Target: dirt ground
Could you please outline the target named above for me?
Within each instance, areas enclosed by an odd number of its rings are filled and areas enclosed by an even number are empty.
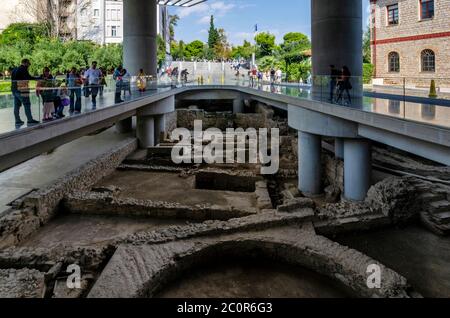
[[[22,244],[22,246],[29,247],[42,247],[51,248],[62,245],[81,247],[92,247],[105,245],[114,240],[137,232],[154,230],[171,225],[185,224],[185,222],[173,220],[164,220],[140,218],[116,217],[88,216],[74,215],[62,215],[52,221],[43,227],[29,239]]]
[[[186,205],[192,205],[208,203],[223,206],[233,206],[237,208],[247,208],[256,206],[256,196],[252,193],[246,193],[227,191],[223,191],[203,190],[195,189],[195,177],[181,178],[178,174],[172,173],[144,172],[138,171],[117,171],[100,182],[97,186],[106,186],[113,185],[121,188],[121,192],[118,197],[130,197],[140,199],[169,202],[174,202]]]
[[[343,298],[352,296],[343,287],[325,277],[311,271],[281,264],[274,264],[268,261],[254,260],[238,260],[234,261],[228,261],[219,265],[212,265],[196,269],[183,275],[181,279],[172,283],[159,293],[158,298],[317,298]]]

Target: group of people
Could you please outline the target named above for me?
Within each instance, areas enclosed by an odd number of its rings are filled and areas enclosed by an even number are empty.
[[[69,110],[70,114],[80,114],[82,102],[81,99],[82,93],[87,97],[92,96],[92,105],[95,110],[98,94],[103,94],[103,89],[106,84],[105,76],[106,72],[97,67],[97,62],[93,62],[90,68],[83,70],[78,70],[74,67],[66,74],[66,78],[62,80],[58,80],[53,76],[49,67],[44,67],[41,75],[36,77],[29,74],[29,68],[31,64],[30,59],[23,59],[20,66],[13,69],[11,73],[11,90],[14,97],[14,113],[16,126],[20,126],[24,124],[20,117],[20,107],[24,107],[28,125],[40,123],[32,117],[31,106],[29,81],[36,81],[36,95],[42,100],[43,110],[43,120],[44,122],[65,117],[63,108],[69,106]]]
[[[341,70],[338,70],[334,65],[330,65],[330,95],[329,100],[331,103],[335,103],[339,104],[342,102],[349,105],[351,104],[351,96],[350,92],[353,88],[351,82],[351,72],[347,66],[343,66]],[[347,101],[343,100],[344,94],[345,92],[347,96]]]
[[[247,72],[248,77],[252,86],[258,83],[281,84],[283,79],[283,73],[281,69],[277,68],[278,69],[272,68],[264,72],[264,71],[258,69],[256,65],[252,67]],[[231,67],[235,72],[235,76],[238,81],[242,76],[244,79],[246,74],[241,73],[241,69],[245,69],[245,64],[238,62],[232,62]]]
[[[180,72],[178,67],[174,67],[173,70],[171,65],[170,65],[166,68],[161,68],[161,70],[159,73],[161,78],[166,75],[167,75],[170,80],[177,81],[179,77],[181,81],[187,83],[189,74],[188,69],[184,69]]]
[[[87,98],[91,96],[92,105],[92,109],[96,109],[98,96],[103,96],[104,87],[107,86],[106,76],[108,71],[98,68],[98,64],[95,60],[90,67],[80,70],[74,67],[65,74],[65,78],[61,80],[57,80],[53,75],[49,67],[44,68],[41,75],[36,77],[29,74],[29,70],[31,63],[29,59],[23,59],[20,66],[13,69],[11,73],[11,89],[14,99],[14,107],[15,125],[19,127],[24,124],[20,116],[20,107],[24,107],[28,125],[38,124],[40,122],[33,118],[30,98],[31,90],[29,85],[29,81],[36,81],[36,94],[42,102],[43,112],[42,120],[45,122],[65,117],[64,112],[64,108],[68,106],[70,115],[80,114],[82,109],[82,96]],[[114,71],[113,78],[116,83],[115,98],[115,103],[122,103],[122,93],[131,95],[131,76],[129,72],[120,65]],[[140,92],[145,92],[147,85],[147,81],[143,70],[140,70],[137,79],[137,86]]]

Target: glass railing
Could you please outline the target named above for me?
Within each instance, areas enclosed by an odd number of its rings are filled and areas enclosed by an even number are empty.
[[[0,96],[0,134],[23,128],[44,124],[103,108],[113,106],[120,103],[133,100],[176,88],[184,84],[174,79],[166,79],[156,80],[151,77],[133,77],[128,81],[116,81],[109,79],[102,85],[88,85],[78,84],[71,86],[67,86],[66,81],[59,78],[48,80],[7,82],[3,84]]]
[[[222,72],[181,75],[170,76],[163,74],[156,79],[149,77],[134,77],[127,81],[116,82],[111,78],[107,78],[106,85],[77,85],[67,88],[67,83],[62,77],[49,81],[23,81],[12,84],[11,81],[3,82],[1,87],[3,91],[0,95],[0,134],[24,128],[48,123],[104,108],[116,105],[122,102],[134,100],[183,86],[204,86],[213,85],[251,88],[256,90],[303,99],[317,100],[322,102],[403,119],[449,128],[450,124],[450,79],[433,79],[416,78],[392,78],[381,83],[375,81],[370,85],[364,85],[361,77],[351,77],[343,79],[326,76],[313,76],[308,83],[288,83],[280,79],[257,79],[245,72],[236,73],[228,69]]]
[[[450,128],[450,79],[412,78],[393,78],[387,79],[382,83],[376,81],[370,84],[364,84],[362,77],[334,78],[327,76],[313,76],[308,83],[301,82],[293,83],[285,82],[279,79],[263,80],[247,75],[231,78],[221,74],[215,74],[195,81],[195,85],[226,85],[247,87],[266,92],[304,99],[314,100],[339,106],[348,107],[364,111],[442,127]]]

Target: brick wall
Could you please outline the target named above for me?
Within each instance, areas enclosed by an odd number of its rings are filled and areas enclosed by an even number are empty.
[[[372,39],[373,63],[376,64],[376,72],[375,77],[381,78],[392,77],[446,78],[450,78],[450,0],[435,0],[435,15],[433,19],[429,20],[420,20],[420,7],[419,0],[378,0],[372,2]],[[422,72],[421,65],[421,52],[426,49],[430,49],[435,52],[436,60],[436,72],[432,73],[428,72]],[[398,4],[399,8],[399,25],[388,25],[387,16],[387,6],[392,4]],[[388,56],[390,52],[397,52],[400,56],[400,72],[389,72],[388,65]]]

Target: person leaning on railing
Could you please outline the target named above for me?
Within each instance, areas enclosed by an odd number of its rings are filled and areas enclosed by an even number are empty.
[[[70,92],[70,103],[69,112],[71,115],[74,114],[80,114],[81,112],[81,108],[82,104],[81,97],[83,80],[80,74],[75,67],[73,67],[67,77],[67,80]]]
[[[29,83],[30,80],[37,80],[38,78],[34,77],[29,74],[29,68],[31,64],[28,59],[23,59],[21,65],[13,69],[11,75],[11,90],[14,97],[14,113],[16,126],[20,126],[24,124],[20,117],[20,108],[23,104],[25,111],[26,116],[29,125],[40,123],[32,118]]]
[[[49,68],[45,67],[42,74],[40,79],[37,84],[36,89],[36,95],[42,99],[43,105],[43,121],[45,122],[50,121],[54,119],[53,115],[55,114],[55,99],[56,95],[55,84],[53,76],[52,76]]]

